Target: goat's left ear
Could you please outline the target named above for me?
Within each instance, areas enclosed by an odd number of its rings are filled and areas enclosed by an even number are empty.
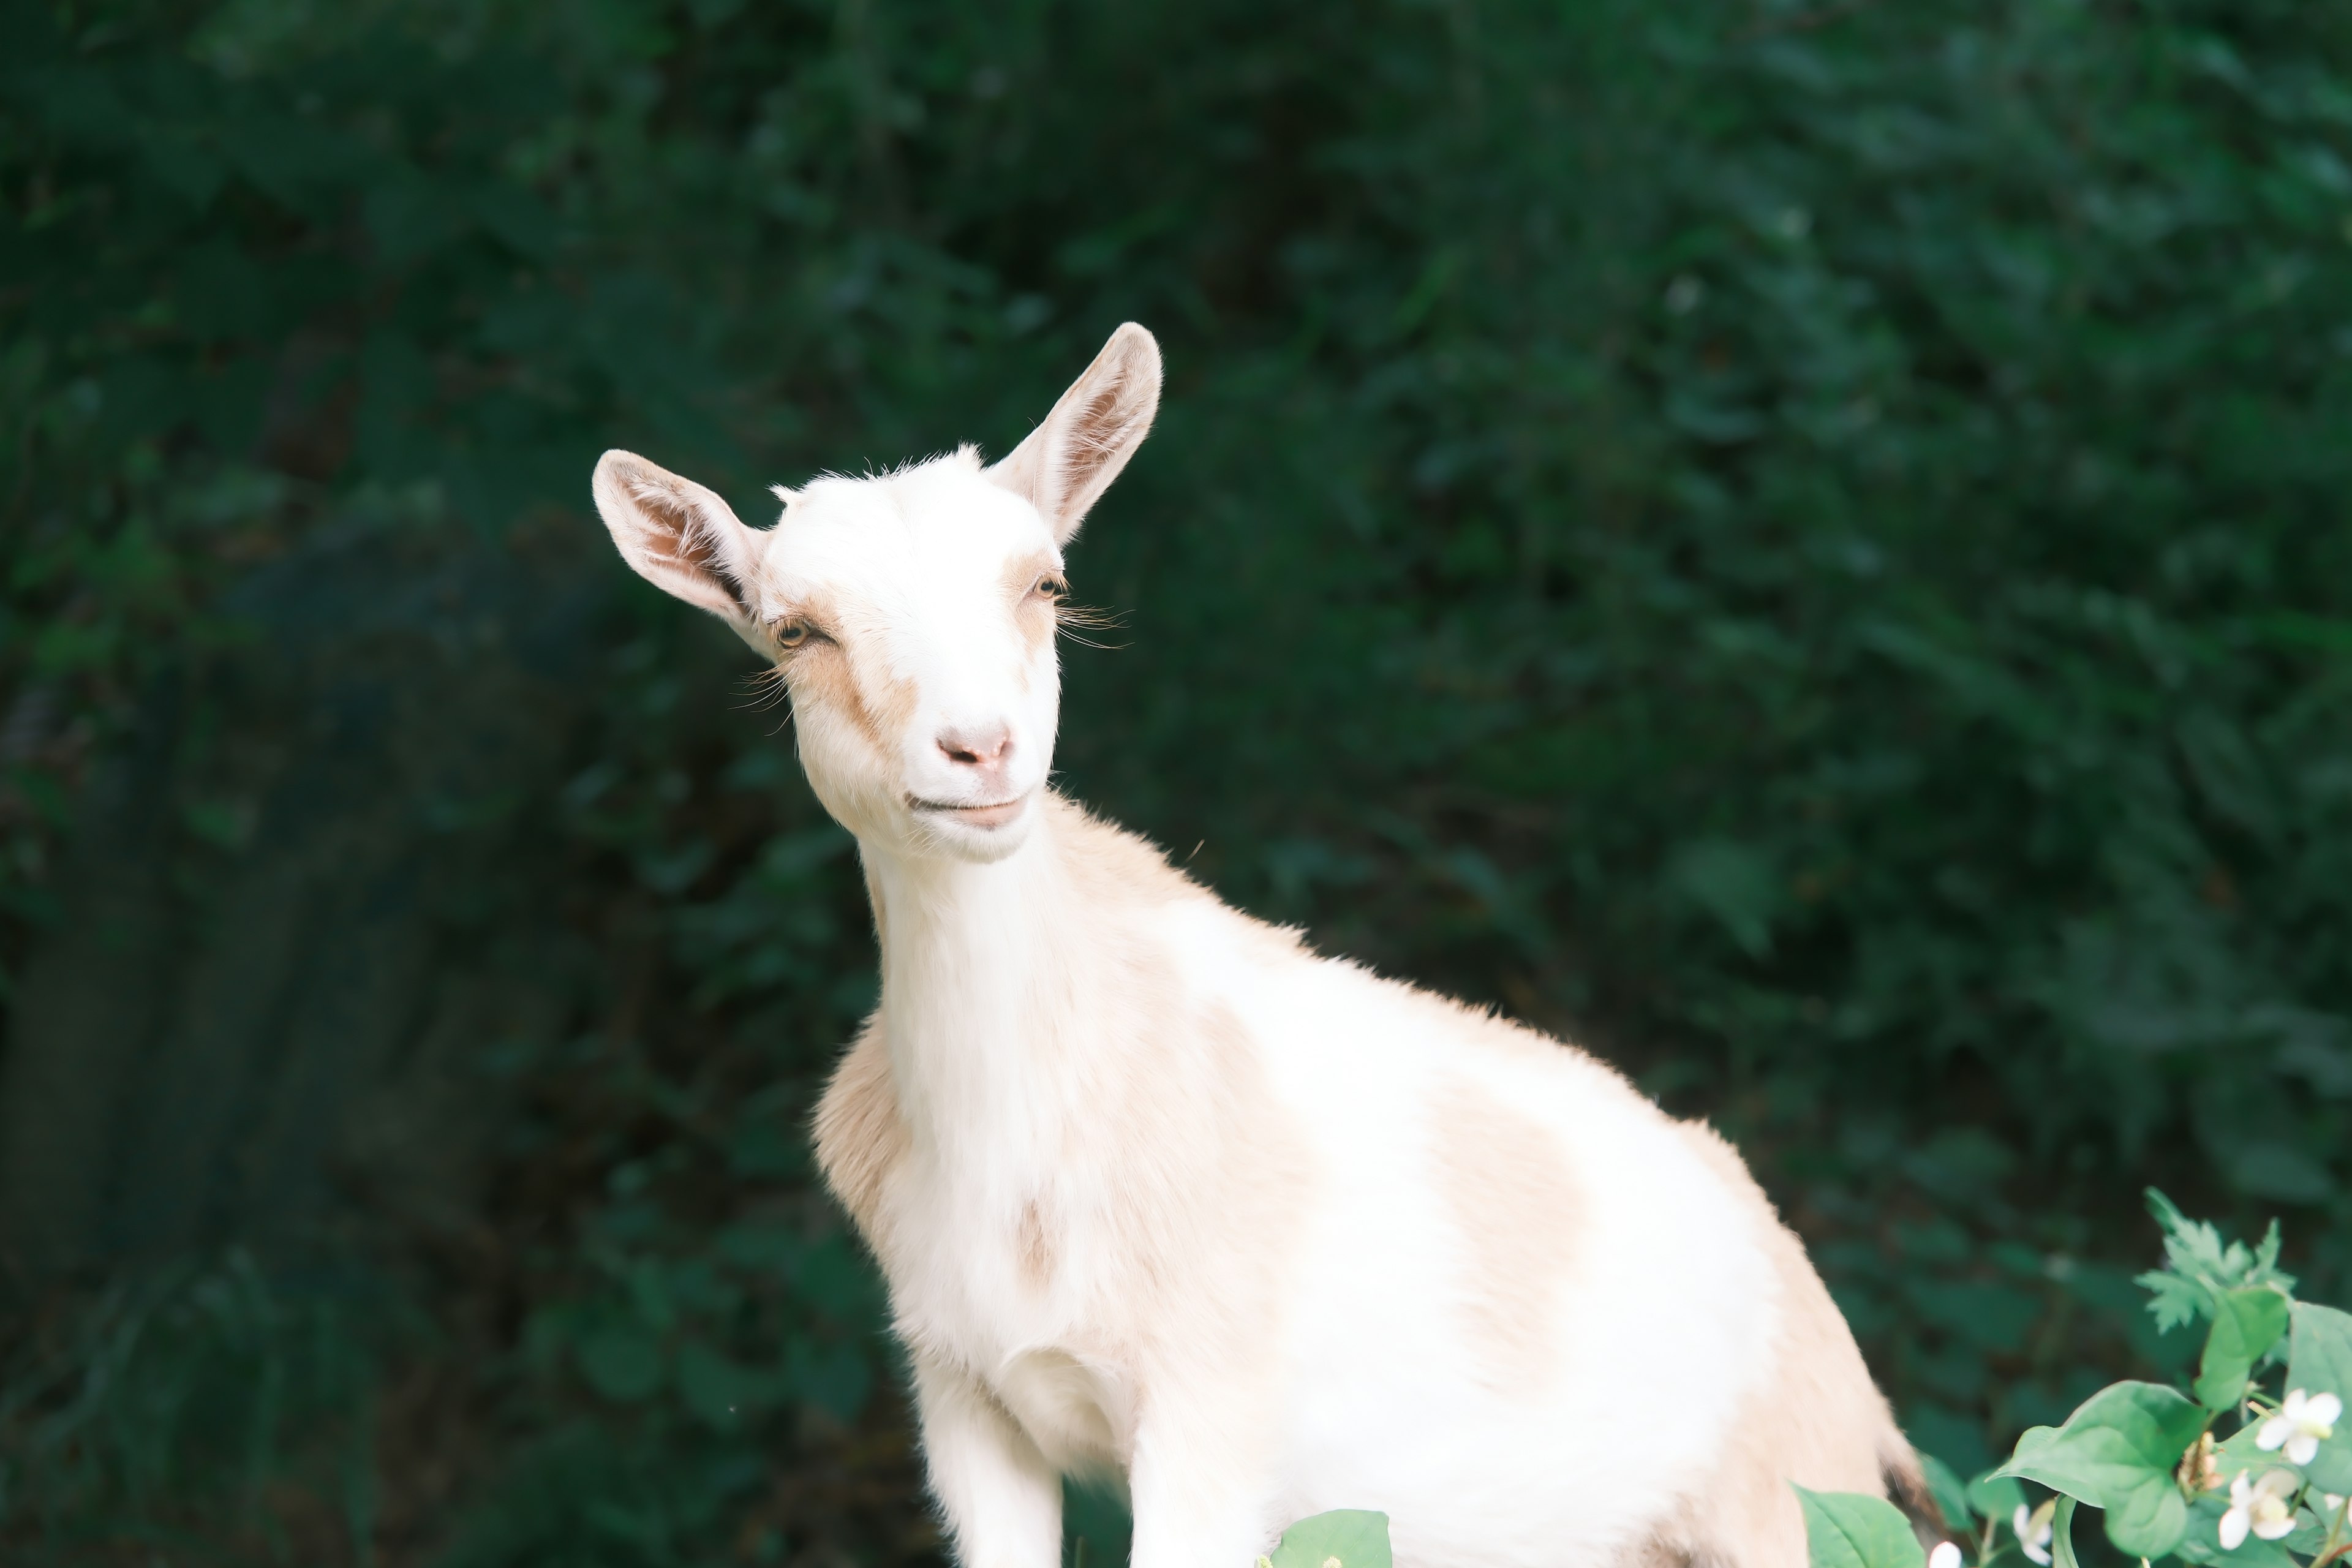
[[[593,491],[596,506],[624,558],[642,576],[677,597],[722,617],[756,646],[753,578],[756,554],[753,536],[716,492],[631,453],[616,449],[604,452],[593,472]]]
[[[1150,429],[1161,386],[1161,359],[1156,341],[1147,330],[1130,321],[1118,327],[1093,363],[1064,394],[1038,428],[986,473],[992,481],[1029,500],[1045,520],[1056,544],[1067,543],[1096,500],[1118,476]]]

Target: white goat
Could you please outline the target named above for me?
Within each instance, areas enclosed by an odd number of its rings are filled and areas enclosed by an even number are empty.
[[[911,1373],[931,1482],[966,1568],[1056,1568],[1063,1474],[1123,1480],[1134,1511],[1134,1568],[1244,1568],[1290,1520],[1338,1506],[1385,1510],[1401,1566],[1796,1568],[1807,1558],[1801,1513],[1787,1483],[1923,1499],[1918,1469],[1831,1298],[1734,1152],[1704,1125],[1672,1121],[1605,1065],[1557,1040],[1333,958],[1226,906],[1149,846],[1051,792],[1064,547],[1150,429],[1160,385],[1156,342],[1129,323],[1012,455],[986,468],[972,447],[896,473],[786,489],[777,527],[750,531],[712,491],[620,450],[597,464],[593,496],[625,558],[651,582],[726,619],[788,682],[802,761],[819,799],[858,839],[881,949],[882,1002],[833,1077],[814,1128],[823,1173],[880,1261]]]

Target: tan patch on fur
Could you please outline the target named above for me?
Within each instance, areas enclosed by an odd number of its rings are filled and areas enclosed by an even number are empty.
[[[1493,1387],[1535,1393],[1550,1376],[1550,1322],[1559,1289],[1574,1261],[1582,1200],[1567,1163],[1549,1130],[1467,1081],[1456,1080],[1441,1091],[1433,1109],[1433,1162],[1437,1185],[1464,1238],[1468,1262],[1462,1309]]]
[[[1279,1285],[1318,1180],[1309,1147],[1276,1098],[1248,1026],[1227,1004],[1194,997],[1162,951],[1129,922],[1132,910],[1171,896],[1202,896],[1143,844],[1090,821],[1078,853],[1096,873],[1122,862],[1137,872],[1106,905],[1095,938],[1108,960],[1097,994],[1118,999],[1110,1016],[1095,1021],[1081,1058],[1095,1114],[1073,1128],[1066,1162],[1108,1184],[1097,1215],[1105,1258],[1087,1342],[1070,1347],[1089,1361],[1126,1369],[1140,1397],[1193,1433],[1192,1444],[1243,1484],[1276,1424],[1266,1407],[1284,1306]]]
[[[814,1113],[814,1129],[817,1163],[825,1184],[848,1213],[871,1248],[879,1256],[887,1252],[887,1226],[883,1203],[887,1176],[906,1155],[908,1137],[898,1103],[887,1058],[884,1015],[877,1009],[836,1068]]]
[[[1008,562],[1001,581],[1001,589],[1024,643],[1032,654],[1053,643],[1058,626],[1054,602],[1034,596],[1033,591],[1039,579],[1059,574],[1054,557],[1040,551]]]
[[[1143,1397],[1191,1430],[1196,1451],[1215,1454],[1230,1485],[1257,1472],[1276,1422],[1267,1405],[1284,1309],[1279,1282],[1311,1202],[1316,1175],[1307,1145],[1275,1096],[1255,1041],[1242,1017],[1223,1003],[1185,1005],[1174,974],[1148,976],[1144,994],[1170,999],[1149,1049],[1161,1065],[1133,1081],[1124,1103],[1132,1116],[1159,1122],[1125,1157],[1148,1183],[1127,1195],[1128,1212],[1136,1217],[1127,1246],[1131,1297],[1144,1308],[1130,1345],[1115,1353],[1137,1365]]]
[[[871,684],[879,687],[878,694],[868,692],[866,679],[858,682],[858,710],[861,726],[886,752],[893,750],[913,719],[919,704],[919,693],[915,682],[877,674]]]
[[[838,600],[818,595],[794,606],[786,618],[803,618],[834,640],[813,642],[784,655],[787,678],[796,704],[807,699],[840,710],[881,756],[896,755],[903,733],[918,708],[920,697],[914,682],[890,678],[869,648],[860,648],[861,632]]]
[[[1022,1210],[1016,1237],[1017,1257],[1022,1277],[1032,1288],[1042,1291],[1051,1284],[1055,1268],[1054,1249],[1038,1202],[1033,1198]]]
[[[1783,1225],[1738,1153],[1706,1124],[1682,1123],[1682,1134],[1749,1209],[1778,1278],[1781,1326],[1769,1378],[1743,1403],[1717,1473],[1692,1493],[1685,1553],[1696,1561],[1714,1559],[1745,1568],[1802,1568],[1808,1560],[1801,1510],[1788,1484],[1884,1496],[1889,1477],[1919,1486],[1916,1457],[1896,1427],[1844,1321],[1794,1234]]]
[[[874,745],[882,743],[860,695],[856,678],[844,649],[835,646],[817,644],[785,654],[783,667],[795,710],[813,704],[842,714]]]
[[[1618,1568],[1719,1568],[1719,1559],[1694,1543],[1695,1524],[1691,1506],[1686,1503],[1617,1558]]]

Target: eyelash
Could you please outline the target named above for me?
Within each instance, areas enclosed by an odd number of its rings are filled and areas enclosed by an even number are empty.
[[[1056,574],[1048,574],[1039,578],[1031,589],[1032,595],[1056,601],[1068,594],[1068,585],[1066,580]]]

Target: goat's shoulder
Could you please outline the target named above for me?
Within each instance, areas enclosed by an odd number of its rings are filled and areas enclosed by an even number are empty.
[[[835,1068],[815,1110],[814,1130],[816,1161],[825,1184],[850,1215],[871,1247],[882,1250],[883,1195],[889,1174],[905,1154],[909,1139],[896,1095],[887,1056],[886,1015],[878,1006]]]

